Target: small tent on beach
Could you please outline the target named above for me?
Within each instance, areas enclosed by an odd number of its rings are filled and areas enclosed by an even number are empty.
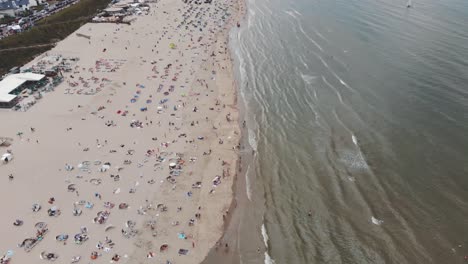
[[[2,155],[1,160],[4,162],[2,163],[7,163],[11,161],[13,158],[12,154],[10,153],[6,153]]]

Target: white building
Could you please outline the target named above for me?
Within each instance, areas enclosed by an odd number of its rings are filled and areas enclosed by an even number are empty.
[[[16,13],[19,11],[23,11],[37,5],[42,1],[38,0],[0,0],[0,17],[2,17],[6,15],[9,16],[15,17]]]
[[[33,82],[37,82],[43,80],[45,77],[45,75],[32,73],[19,73],[17,74],[12,74],[7,76],[2,80],[0,82],[0,108],[10,108],[17,104],[19,97],[15,94],[18,94],[25,89],[27,84]]]

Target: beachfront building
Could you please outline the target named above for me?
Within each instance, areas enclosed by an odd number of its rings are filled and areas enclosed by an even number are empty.
[[[47,81],[46,75],[31,73],[27,73],[21,73],[8,75],[4,79],[0,81],[0,108],[11,108],[17,104],[19,99],[18,95],[24,90],[27,89],[36,90],[38,86],[43,86]]]
[[[15,16],[17,12],[23,11],[34,6],[38,5],[39,1],[33,0],[0,0],[0,13],[3,14],[11,16]]]
[[[119,14],[124,13],[124,9],[123,8],[111,7],[109,8],[107,8],[104,10],[105,14],[111,16],[111,15],[115,15]]]
[[[13,17],[15,16],[15,10],[17,9],[11,8],[6,8],[2,7],[1,3],[0,5],[0,18],[2,18],[6,16]]]

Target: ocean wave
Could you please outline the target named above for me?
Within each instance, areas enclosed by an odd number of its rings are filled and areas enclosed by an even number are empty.
[[[380,225],[383,224],[384,221],[376,218],[372,216],[371,218],[371,222],[376,225]]]
[[[241,48],[239,43],[237,42],[235,45],[234,53],[238,61],[239,84],[239,88],[240,96],[244,105],[246,109],[246,112],[248,112],[247,109],[248,108],[247,99],[245,92],[245,87],[247,84],[247,74],[246,63],[242,56],[241,55]]]
[[[352,92],[355,92],[355,90],[350,86],[342,79],[341,78],[337,73],[330,68],[330,67],[321,56],[316,53],[313,52],[314,55],[319,58],[319,59],[322,63],[332,74],[341,84],[347,88]]]
[[[268,244],[269,238],[264,222],[261,227],[261,232],[263,239],[266,250],[264,254],[265,256],[264,263],[267,264],[274,264],[275,262],[270,256],[268,253]]]
[[[338,79],[341,84],[347,88],[352,92],[355,92],[355,90],[344,81],[333,71],[332,70],[333,75]]]
[[[251,28],[253,20],[253,18],[256,14],[254,10],[253,9],[249,9],[248,13],[249,13],[247,21],[247,28]]]
[[[302,14],[298,11],[296,9],[292,9],[293,12],[300,16],[302,16]]]
[[[292,11],[284,11],[284,12],[295,19],[299,19],[298,18],[294,12]]]
[[[304,60],[303,56],[298,56],[299,59],[305,68],[309,69],[309,66],[308,65]]]
[[[347,150],[340,153],[341,159],[340,157],[340,161],[343,163],[349,168],[354,169],[367,169],[369,168],[367,163],[363,155],[360,150],[356,151]]]
[[[246,192],[248,200],[251,201],[251,187],[249,174],[250,168],[251,166],[249,165],[246,170],[245,174],[246,186]]]
[[[267,264],[275,264],[275,261],[269,256],[268,252],[265,252],[265,258],[264,263]]]
[[[315,81],[317,77],[315,76],[304,74],[301,73],[301,77],[302,79],[305,83],[310,85],[311,84],[315,83]]]
[[[312,42],[320,51],[323,51],[323,48],[309,35],[305,32],[301,24],[299,22],[299,28],[300,30],[306,38]]]
[[[257,150],[257,142],[255,134],[253,130],[249,129],[248,130],[248,140],[249,144],[254,151],[256,152]]]
[[[352,136],[351,135],[353,143],[357,146],[358,146],[358,142],[356,137],[353,133]]]
[[[325,41],[328,42],[330,41],[322,35],[318,30],[314,29],[314,33]]]
[[[261,227],[261,232],[263,239],[265,247],[268,249],[268,243],[269,237],[266,230],[265,224],[263,223]]]
[[[322,79],[324,83],[328,85],[336,94],[341,104],[344,105],[344,101],[343,101],[341,93],[331,84],[327,81],[325,77],[322,74]]]

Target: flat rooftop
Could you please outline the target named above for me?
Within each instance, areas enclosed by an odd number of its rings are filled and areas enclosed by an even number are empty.
[[[0,82],[0,102],[9,102],[15,98],[16,98],[16,95],[13,95],[9,93],[11,92],[23,84],[28,81],[38,81],[44,78],[45,76],[46,75],[31,73],[27,72],[29,73],[24,73],[12,74],[7,76],[2,80]]]

